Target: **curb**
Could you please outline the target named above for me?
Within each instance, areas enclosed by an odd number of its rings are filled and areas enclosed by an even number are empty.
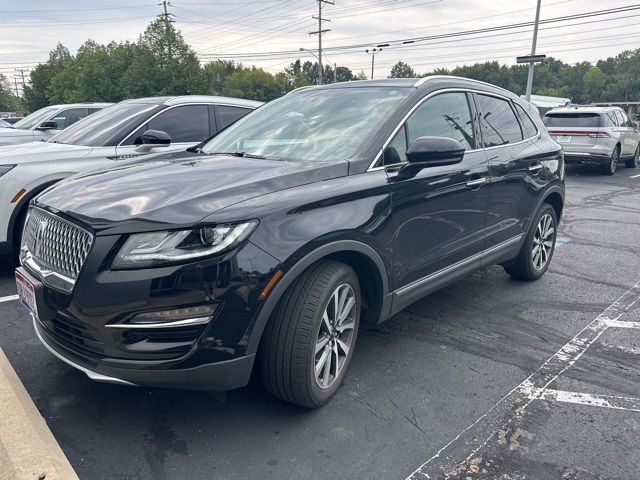
[[[77,476],[63,452],[9,362],[1,348],[0,351],[0,480],[78,480]]]

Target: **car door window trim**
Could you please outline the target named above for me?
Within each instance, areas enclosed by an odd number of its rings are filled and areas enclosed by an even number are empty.
[[[368,167],[367,172],[380,170],[401,165],[407,162],[402,162],[393,164],[374,166],[382,161],[384,151],[388,145],[392,142],[399,130],[403,127],[410,116],[425,102],[429,99],[439,94],[445,93],[456,92],[479,94],[495,97],[510,102],[513,101],[507,97],[491,92],[466,88],[445,88],[430,93],[421,98],[407,113],[393,130],[372,162]],[[529,137],[518,142],[502,145],[468,150],[464,153],[471,153],[484,150],[485,151],[499,148],[512,147],[532,140],[540,135],[539,130],[536,135]]]

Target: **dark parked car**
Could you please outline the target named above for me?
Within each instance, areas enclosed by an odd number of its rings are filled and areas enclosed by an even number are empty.
[[[513,278],[537,280],[549,267],[564,201],[564,168],[562,150],[551,138],[531,107],[512,93],[484,83],[452,77],[430,77],[418,81],[409,79],[355,82],[300,89],[253,112],[195,149],[197,155],[176,154],[68,179],[39,196],[31,206],[17,279],[21,299],[33,311],[36,334],[52,353],[96,380],[125,384],[223,390],[244,386],[256,364],[269,391],[287,401],[311,408],[325,403],[338,388],[351,360],[359,328],[381,322],[423,296],[482,267],[501,263]]]

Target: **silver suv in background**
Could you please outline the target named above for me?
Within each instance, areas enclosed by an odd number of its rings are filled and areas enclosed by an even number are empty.
[[[600,165],[604,175],[614,175],[618,162],[622,160],[628,168],[636,168],[640,154],[640,132],[637,125],[629,119],[623,110],[618,107],[569,107],[553,109],[544,115],[543,121],[553,139],[561,145],[565,153],[565,160],[567,164],[595,164]]]
[[[80,103],[76,104],[54,105],[36,111],[11,125],[0,125],[0,146],[13,145],[42,140],[47,140],[78,121],[112,104],[110,103]]]

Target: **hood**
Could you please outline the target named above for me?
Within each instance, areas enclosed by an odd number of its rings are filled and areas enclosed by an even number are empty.
[[[38,197],[38,203],[73,216],[101,231],[107,230],[106,234],[136,231],[141,228],[149,230],[149,222],[157,222],[157,229],[175,226],[193,225],[212,213],[241,201],[293,187],[348,175],[348,162],[333,164],[254,159],[222,155],[192,157],[143,160],[114,168],[82,174],[61,182]]]
[[[34,138],[34,134],[31,130],[27,130],[5,127],[0,127],[0,145],[5,144],[11,144],[17,141],[27,141]]]
[[[14,145],[0,146],[0,163],[22,164],[27,163],[65,159],[72,157],[77,158],[81,158],[87,155],[92,151],[92,147],[46,142],[36,141]],[[3,141],[0,137],[0,143]]]

